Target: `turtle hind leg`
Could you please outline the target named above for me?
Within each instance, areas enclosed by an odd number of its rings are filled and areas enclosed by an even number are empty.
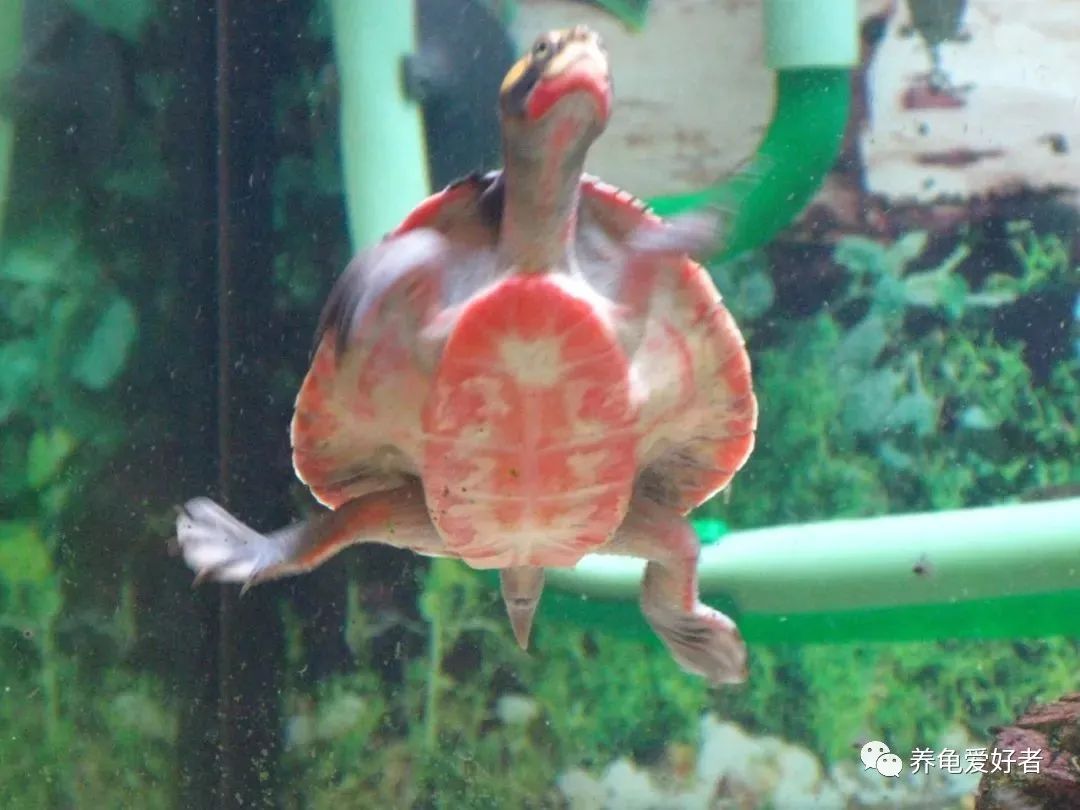
[[[666,579],[685,579],[684,571],[674,570],[668,564],[651,561],[647,563],[642,592],[642,608],[648,622],[664,642],[683,670],[706,677],[712,685],[743,683],[747,678],[747,649],[735,624],[728,616],[695,600],[693,607],[674,609],[668,600],[658,595],[667,586],[660,581]],[[694,563],[687,566],[691,571]]]
[[[208,498],[195,498],[178,510],[176,546],[186,562],[196,573],[196,584],[206,580],[243,583],[245,590],[258,583],[311,570],[349,545],[374,542],[434,555],[441,554],[443,544],[431,522],[420,485],[414,482],[396,489],[371,493],[354,499],[332,512],[324,512],[309,520],[263,535],[241,522]]]
[[[605,553],[642,557],[647,560],[641,595],[641,606],[646,619],[684,670],[704,677],[713,685],[743,683],[747,677],[747,652],[745,644],[734,622],[724,614],[703,604],[698,597],[697,568],[699,544],[696,534],[687,520],[674,509],[657,504],[638,495],[622,525]]]

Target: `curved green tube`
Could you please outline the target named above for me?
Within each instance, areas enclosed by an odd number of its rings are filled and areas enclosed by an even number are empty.
[[[838,156],[848,118],[851,98],[851,66],[857,62],[856,0],[771,0],[765,4],[766,50],[770,66],[776,68],[776,101],[772,121],[754,156],[746,166],[721,184],[693,193],[655,198],[649,204],[662,216],[714,206],[731,213],[723,251],[717,258],[728,259],[764,244],[793,220],[816,191]]]
[[[377,2],[350,0],[330,0],[335,54],[341,92],[340,114],[342,163],[351,243],[356,250],[379,241],[402,221],[411,209],[430,192],[420,105],[404,97],[401,79],[402,58],[415,49],[416,15],[413,1]]]
[[[838,520],[734,532],[703,548],[699,565],[699,582],[703,597],[733,613],[748,640],[784,642],[872,641],[973,637],[1030,637],[1066,633],[1080,634],[1080,498],[1063,500],[853,520]],[[638,599],[643,562],[627,558],[591,556],[572,569],[550,570],[547,579],[552,585],[578,592],[578,598],[556,604],[562,612],[593,608],[592,598],[625,602]]]
[[[790,223],[816,191],[838,155],[850,106],[850,71],[845,69],[800,69],[777,71],[777,106],[772,122],[755,155],[745,167],[720,185],[684,195],[656,198],[649,203],[657,213],[663,216],[714,206],[731,215],[723,251],[717,258],[728,259],[764,244]]]

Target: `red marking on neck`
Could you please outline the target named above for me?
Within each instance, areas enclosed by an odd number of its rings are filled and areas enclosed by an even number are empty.
[[[533,193],[525,204],[529,210],[521,211],[511,198],[507,207],[512,213],[503,218],[504,232],[518,232],[511,239],[515,244],[528,243],[525,254],[532,257],[520,268],[535,271],[549,269],[555,258],[549,255],[549,250],[537,249],[537,243],[549,244],[552,249],[556,247],[554,240],[564,246],[572,240],[576,225],[576,189],[566,189],[571,168],[567,163],[569,153],[585,125],[580,119],[566,118],[553,122],[542,145],[543,155],[535,173],[510,179],[511,184],[518,181],[533,185]],[[559,198],[569,192],[573,198],[565,202]],[[538,253],[548,258],[536,259]],[[519,262],[525,256],[518,255]]]
[[[542,174],[539,178],[543,204],[554,207],[556,199],[564,182],[565,163],[567,154],[574,141],[579,137],[583,126],[579,120],[568,119],[557,122],[544,149],[547,153],[543,165]]]
[[[589,94],[597,106],[602,121],[606,121],[610,113],[612,100],[610,86],[606,79],[587,69],[570,69],[554,78],[541,81],[530,96],[525,112],[530,120],[536,120],[545,115],[555,103],[568,94],[574,92],[585,92]]]

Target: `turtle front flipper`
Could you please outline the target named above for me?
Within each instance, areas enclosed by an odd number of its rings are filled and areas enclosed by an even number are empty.
[[[631,260],[658,257],[680,258],[684,256],[706,256],[722,247],[723,235],[723,221],[719,211],[708,210],[703,212],[682,214],[660,222],[647,222],[638,227],[629,237],[629,251]]]
[[[352,500],[334,512],[324,512],[309,520],[263,535],[246,525],[210,499],[197,497],[180,508],[176,526],[178,548],[188,566],[196,572],[196,584],[206,580],[243,583],[245,590],[258,583],[311,570],[347,546],[360,543],[380,543],[431,555],[440,555],[443,544],[430,520],[421,487],[414,482],[397,489],[372,493]]]
[[[423,440],[420,416],[429,392],[430,376],[457,312],[454,302],[491,275],[491,249],[458,241],[429,226],[393,235],[354,258],[333,288],[322,314],[312,363],[298,394],[290,432],[295,472],[321,503],[334,509],[373,491],[399,487],[404,475],[418,473],[416,458]]]
[[[660,283],[670,284],[679,274],[686,256],[703,256],[716,252],[722,244],[722,225],[718,212],[684,214],[665,221],[645,221],[628,234],[625,258],[616,268],[619,274],[617,288],[612,291],[616,302],[628,308],[626,317],[632,319],[645,316],[656,303],[656,288]]]
[[[637,493],[625,520],[610,544],[602,553],[641,557],[647,560],[641,596],[641,606],[646,619],[684,670],[704,677],[713,685],[743,683],[747,678],[747,649],[735,623],[724,614],[699,601],[697,574],[699,542],[693,529],[685,517],[676,510],[659,504]]]
[[[450,242],[436,230],[424,228],[391,237],[355,257],[335,283],[322,312],[316,334],[317,345],[327,333],[333,334],[335,354],[339,360],[359,333],[369,339],[372,328],[366,321],[391,304],[397,303],[412,335],[418,330],[425,311],[439,305],[441,296],[441,273],[452,251]]]

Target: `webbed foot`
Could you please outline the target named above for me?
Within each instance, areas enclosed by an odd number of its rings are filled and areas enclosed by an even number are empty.
[[[187,565],[196,572],[195,585],[208,581],[243,583],[245,591],[253,585],[278,576],[276,568],[286,560],[284,543],[277,534],[268,536],[258,533],[208,498],[195,498],[178,509],[176,528],[177,545]]]
[[[308,519],[264,535],[246,525],[210,499],[198,498],[189,501],[178,510],[175,545],[189,567],[196,572],[196,584],[207,580],[243,583],[245,590],[258,583],[311,570],[347,546],[358,543],[381,543],[426,554],[442,554],[443,542],[431,522],[421,485],[415,480],[396,489],[367,493],[344,504],[336,510],[319,512]]]
[[[641,607],[645,617],[682,669],[705,678],[713,685],[743,683],[748,677],[748,654],[746,646],[734,622],[726,615],[702,603],[699,598],[697,573],[699,541],[691,525],[677,509],[640,495],[632,503],[627,516],[612,542],[604,552],[646,558],[647,562],[641,590]]]
[[[680,612],[643,605],[646,619],[663,641],[679,665],[686,671],[703,676],[713,685],[742,683],[748,678],[747,648],[734,622],[724,614],[699,602],[692,612]]]

